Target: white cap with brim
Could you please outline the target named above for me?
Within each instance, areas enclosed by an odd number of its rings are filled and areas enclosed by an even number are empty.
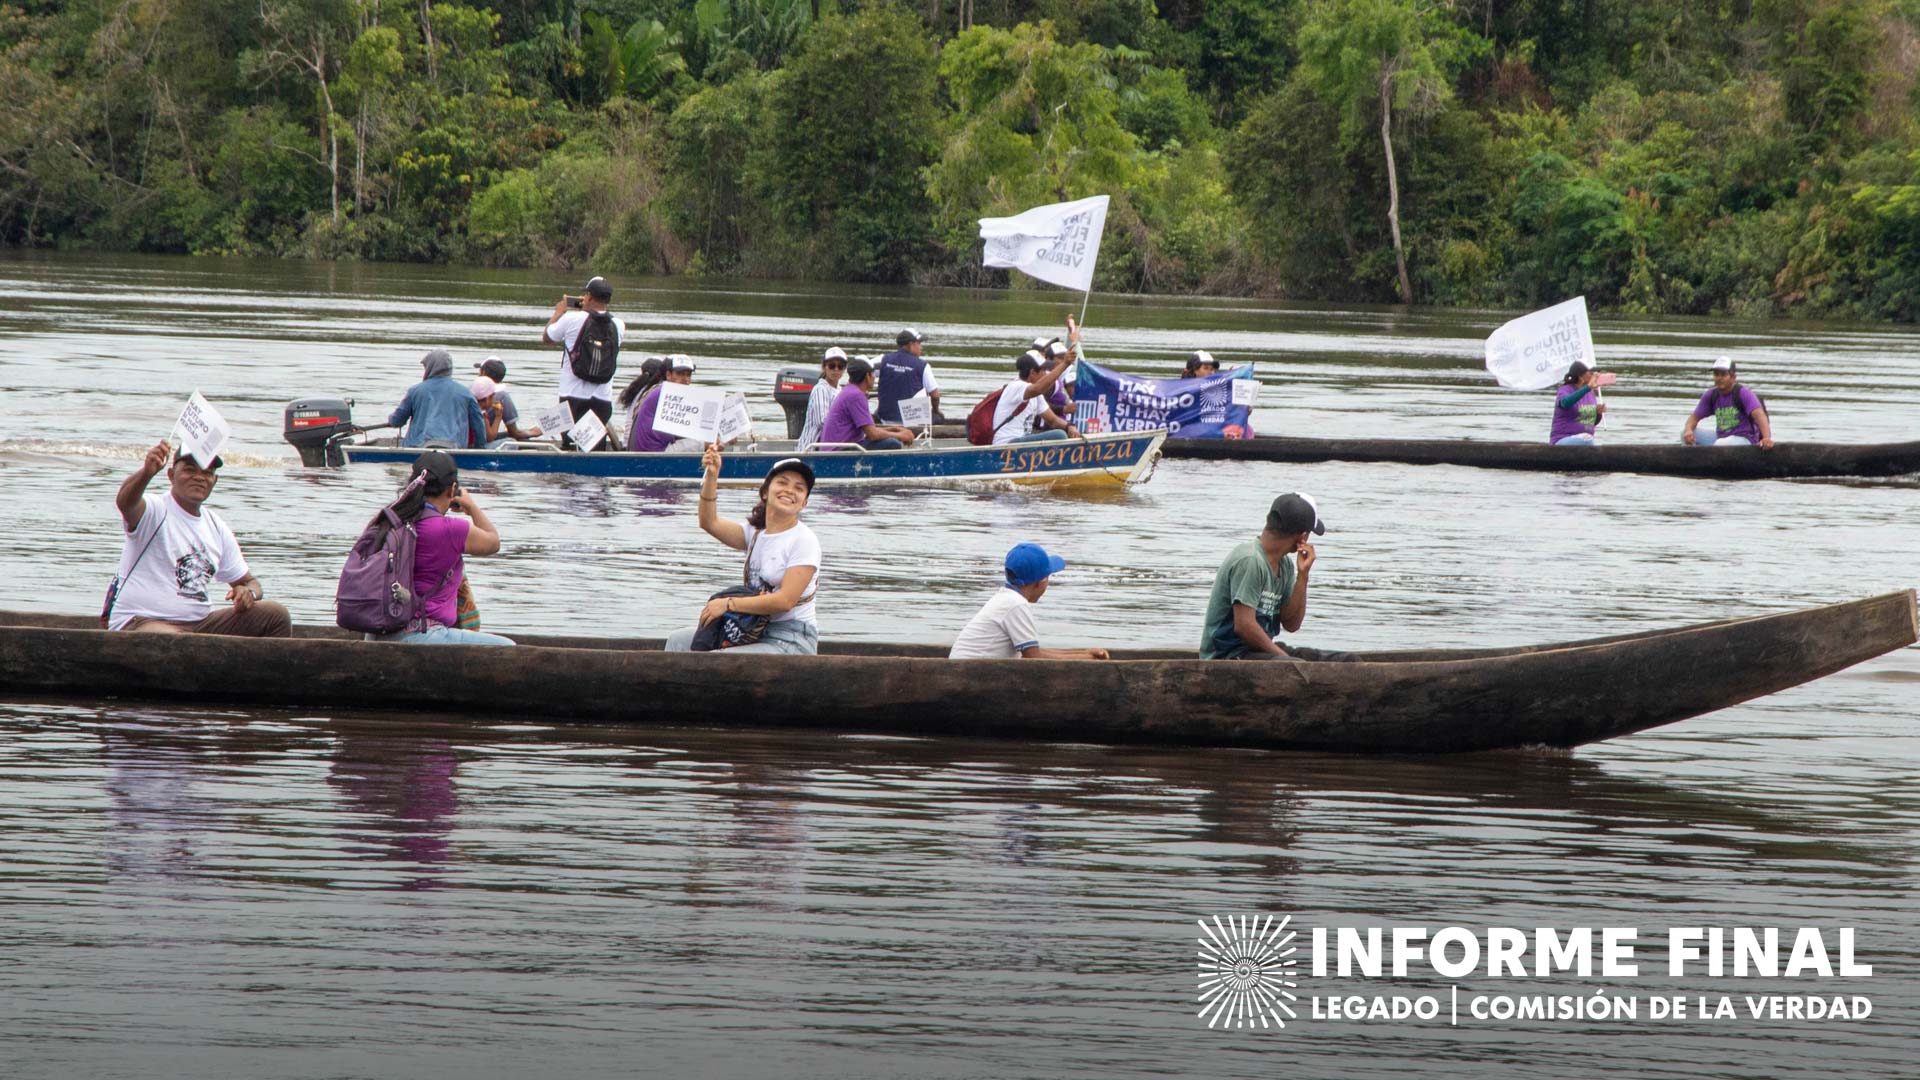
[[[837,359],[843,361],[847,360],[848,356],[842,348],[838,347],[831,347],[826,349],[823,355],[823,361]]]
[[[698,370],[692,358],[684,354],[671,354],[666,358],[671,371],[683,371],[692,372]]]
[[[1712,371],[1717,373],[1722,372],[1734,372],[1736,368],[1735,362],[1726,356],[1721,356],[1716,359],[1712,366]]]

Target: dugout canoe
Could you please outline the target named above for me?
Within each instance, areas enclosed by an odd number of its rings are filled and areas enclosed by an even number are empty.
[[[1619,444],[1590,447],[1558,447],[1542,442],[1499,442],[1458,439],[1403,440],[1358,438],[1332,439],[1259,436],[1246,439],[1168,439],[1161,449],[1163,458],[1311,463],[1338,461],[1456,466],[1554,472],[1628,472],[1686,477],[1734,480],[1846,477],[1879,478],[1920,474],[1920,441],[1870,444],[1780,443],[1768,450],[1756,447],[1694,447],[1681,444]],[[938,425],[934,434],[964,436],[964,428],[957,425]]]
[[[968,735],[1083,742],[1195,744],[1359,753],[1433,753],[1582,745],[1686,719],[1810,681],[1917,641],[1915,593],[1904,591],[1851,603],[1573,643],[1508,648],[1371,653],[1343,663],[1207,663],[1175,651],[1120,652],[1112,662],[949,661],[939,646],[830,645],[817,657],[667,654],[655,642],[523,636],[520,648],[407,647],[348,640],[337,630],[310,628],[291,641],[107,633],[73,617],[0,613],[0,690],[20,697],[366,709],[540,722],[777,726],[929,736]]]

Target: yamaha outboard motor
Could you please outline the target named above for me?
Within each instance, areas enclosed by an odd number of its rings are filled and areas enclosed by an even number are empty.
[[[787,367],[780,370],[776,376],[775,399],[783,409],[786,417],[788,438],[797,439],[805,422],[808,404],[814,386],[822,376],[817,368]]]
[[[335,439],[355,432],[351,411],[353,403],[351,399],[327,398],[306,398],[289,403],[284,410],[283,437],[299,451],[303,466],[314,467],[345,465],[344,457]]]

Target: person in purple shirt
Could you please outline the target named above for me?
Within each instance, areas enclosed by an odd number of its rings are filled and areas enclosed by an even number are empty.
[[[384,635],[367,635],[368,640],[419,644],[514,645],[512,639],[500,635],[458,628],[458,595],[464,574],[464,555],[495,555],[500,549],[500,535],[473,497],[458,485],[456,461],[443,451],[428,451],[414,461],[407,490],[392,508],[400,519],[411,524],[416,534],[413,581],[420,601],[415,622],[402,631]]]
[[[701,449],[698,440],[680,438],[654,430],[654,421],[657,414],[661,385],[667,383],[690,386],[696,367],[691,358],[681,353],[664,357],[650,358],[643,363],[640,375],[621,392],[618,399],[619,407],[630,410],[627,450],[638,452],[692,451]]]
[[[874,367],[864,359],[853,359],[848,366],[846,385],[841,388],[828,410],[819,439],[820,443],[858,445],[870,450],[900,450],[914,441],[915,433],[907,427],[877,424],[874,420],[868,397],[875,390],[877,379]]]
[[[1743,446],[1756,444],[1769,450],[1774,445],[1769,416],[1758,394],[1738,382],[1737,367],[1730,358],[1723,356],[1716,360],[1712,368],[1713,388],[1704,393],[1683,428],[1682,441],[1689,445]],[[1705,428],[1698,428],[1699,422],[1711,416],[1715,422]]]
[[[1582,360],[1575,360],[1558,390],[1550,434],[1550,444],[1597,446],[1595,432],[1607,409],[1594,382],[1594,368]]]

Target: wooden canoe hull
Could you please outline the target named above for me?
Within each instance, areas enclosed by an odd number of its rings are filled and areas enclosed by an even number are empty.
[[[1106,663],[1019,660],[957,662],[926,655],[737,656],[663,653],[585,641],[586,648],[526,644],[516,648],[393,646],[322,637],[270,640],[120,633],[30,625],[0,625],[0,691],[31,697],[173,700],[591,723],[779,726],[931,736],[964,735],[1084,742],[1150,742],[1364,753],[1442,753],[1534,746],[1570,747],[1672,723],[1818,678],[1916,641],[1915,596],[1909,591],[1846,604],[1569,645],[1446,653],[1373,654],[1353,663],[1245,663],[1133,657]]]
[[[1626,472],[1730,480],[1838,477],[1887,477],[1920,474],[1920,441],[1872,444],[1781,443],[1770,449],[1732,446],[1691,447],[1680,444],[1620,444],[1591,447],[1557,447],[1543,442],[1496,442],[1459,439],[1416,440],[1262,437],[1243,439],[1168,439],[1162,448],[1164,458],[1310,463],[1337,461],[1457,466],[1552,472]]]

